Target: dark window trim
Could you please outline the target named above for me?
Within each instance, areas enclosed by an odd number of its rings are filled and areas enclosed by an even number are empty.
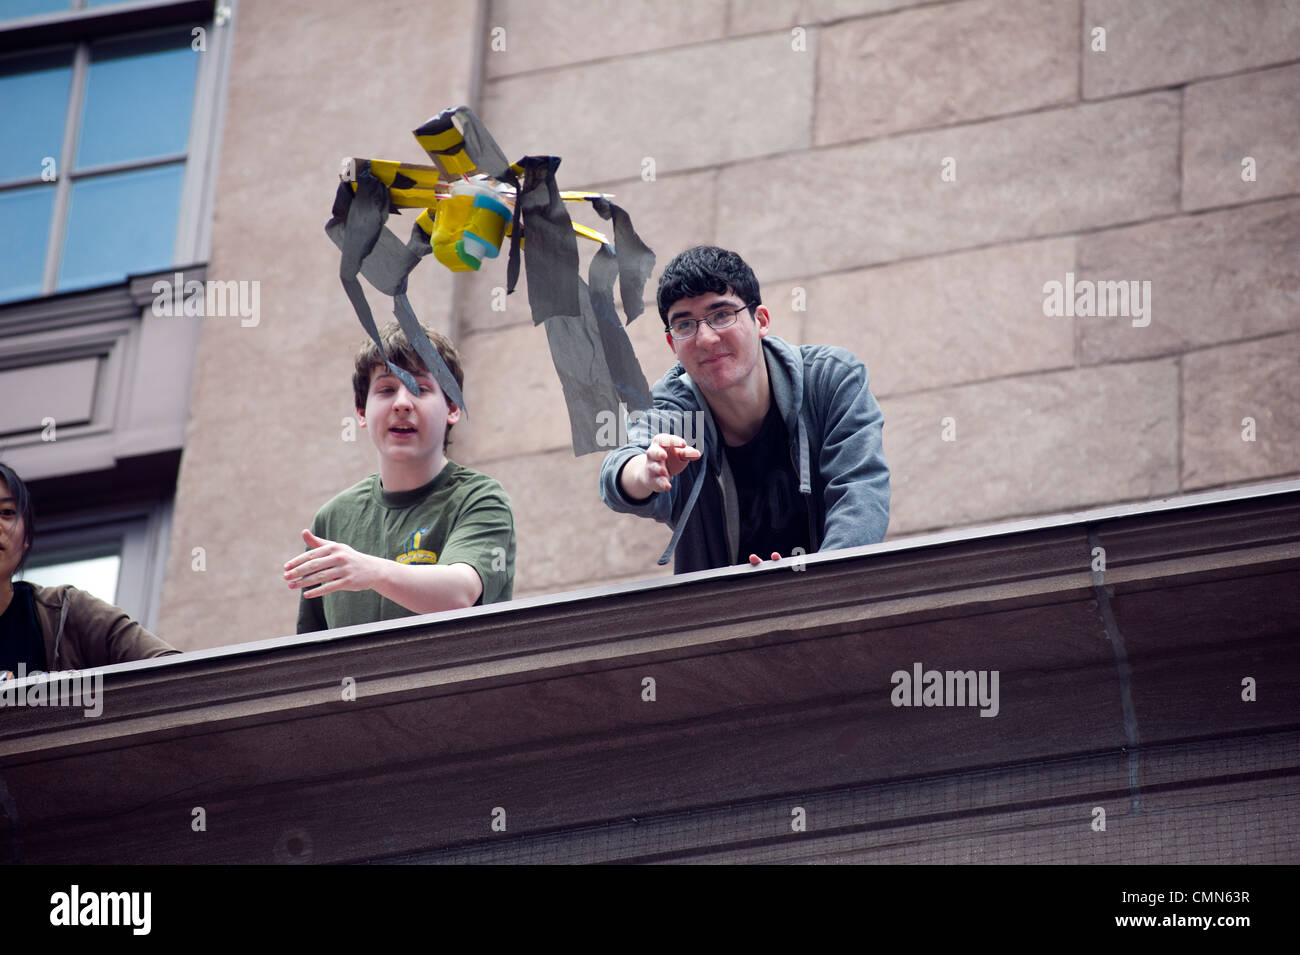
[[[0,22],[0,54],[34,51],[41,47],[81,42],[131,31],[211,21],[215,12],[212,0],[142,0],[138,2],[109,7],[47,14]]]

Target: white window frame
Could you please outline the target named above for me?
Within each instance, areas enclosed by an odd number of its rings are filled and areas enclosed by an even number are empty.
[[[72,72],[48,235],[41,284],[41,297],[57,294],[58,277],[67,231],[73,181],[117,172],[156,167],[185,160],[171,267],[179,268],[206,260],[210,248],[212,204],[215,190],[216,158],[220,146],[219,117],[223,113],[233,31],[231,23],[236,2],[232,0],[214,15],[211,3],[196,5],[207,12],[201,16],[194,15],[196,4],[189,0],[153,0],[0,21],[0,57],[34,54],[73,46]],[[190,129],[184,153],[74,169],[92,42],[102,40],[173,33],[188,23],[203,26],[205,50],[197,63]],[[39,169],[30,176],[0,182],[0,192],[43,184]],[[169,22],[149,26],[149,17]],[[22,46],[28,36],[36,46]]]

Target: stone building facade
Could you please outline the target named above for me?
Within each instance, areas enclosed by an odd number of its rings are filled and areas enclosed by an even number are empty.
[[[199,320],[155,629],[190,650],[292,633],[297,603],[278,575],[320,503],[374,469],[374,448],[351,427],[350,358],[362,335],[337,279],[338,253],[323,233],[341,156],[423,160],[409,130],[447,105],[473,104],[508,155],[559,154],[561,186],[614,192],[662,264],[691,243],[733,247],[755,266],[777,334],[793,342],[843,344],[865,360],[885,416],[885,449],[893,474],[892,537],[1300,476],[1300,3],[1124,0],[683,0],[672,2],[485,0],[475,5],[378,1],[361,8],[338,0],[238,0],[220,25],[230,49],[215,112],[209,248],[202,250],[208,279],[260,283],[259,321]],[[493,261],[475,276],[454,276],[428,261],[414,274],[411,298],[419,317],[460,344],[471,420],[457,427],[451,457],[500,479],[514,501],[518,535],[517,598],[653,577],[668,529],[606,511],[595,492],[600,455],[574,458],[559,384],[522,289],[497,310],[505,265]],[[673,363],[653,304],[628,329],[651,382]],[[1052,313],[1052,282],[1077,308]]]

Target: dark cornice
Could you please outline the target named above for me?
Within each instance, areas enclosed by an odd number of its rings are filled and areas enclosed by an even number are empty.
[[[1079,825],[1087,851],[1088,814],[1099,805],[1135,829],[1154,805],[1178,808],[1247,771],[1249,792],[1295,778],[1300,676],[1300,481],[889,543],[806,558],[805,569],[742,567],[227,648],[104,669],[107,696],[98,719],[69,708],[0,709],[0,774],[14,805],[7,835],[20,859],[33,862],[222,862],[507,859],[833,858],[838,853],[887,853],[900,835],[955,831],[968,842],[987,827]],[[969,707],[901,708],[891,705],[891,673],[922,667],[1000,672],[1000,710],[992,719]],[[1025,858],[1064,861],[1083,848],[1047,839]],[[1151,857],[1161,846],[1112,840],[1115,862]],[[802,834],[789,825],[794,807],[820,807]],[[206,832],[189,827],[196,806],[207,814]],[[1255,702],[1242,700],[1245,677],[1259,683]],[[497,808],[506,812],[505,832],[490,829]],[[654,679],[655,702],[643,700],[645,679]]]

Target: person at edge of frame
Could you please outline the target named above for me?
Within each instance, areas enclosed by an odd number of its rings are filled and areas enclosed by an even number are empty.
[[[0,681],[46,672],[75,670],[180,653],[118,608],[72,585],[37,586],[26,580],[14,580],[26,563],[35,535],[34,507],[29,489],[13,469],[0,463]]]

